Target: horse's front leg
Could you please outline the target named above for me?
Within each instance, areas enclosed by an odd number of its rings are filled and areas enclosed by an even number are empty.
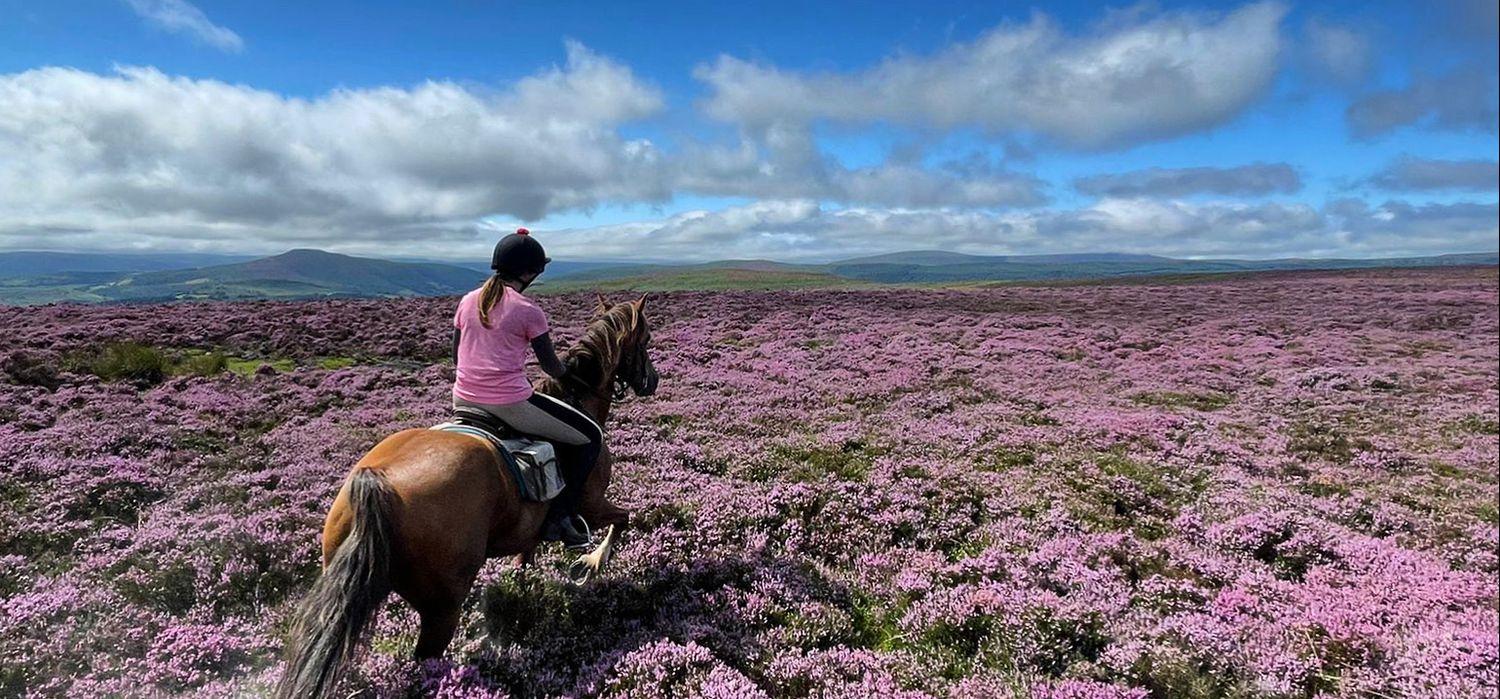
[[[576,584],[584,584],[600,573],[612,558],[614,546],[624,529],[623,525],[612,524],[607,527],[604,539],[593,551],[578,558],[569,568],[569,577]]]

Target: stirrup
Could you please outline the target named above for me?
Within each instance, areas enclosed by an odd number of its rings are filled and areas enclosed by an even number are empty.
[[[556,518],[544,526],[552,531],[543,531],[543,540],[556,541],[563,545],[565,550],[572,551],[588,551],[593,545],[593,536],[586,520],[578,515],[574,514]],[[580,533],[585,537],[581,543],[567,543],[564,539],[561,529],[565,520],[575,533]],[[548,538],[547,534],[555,534],[557,538],[553,539]],[[574,525],[574,521],[581,523],[581,527]]]

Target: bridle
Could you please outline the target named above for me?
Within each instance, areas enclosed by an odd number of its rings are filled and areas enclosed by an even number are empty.
[[[623,401],[632,386],[645,386],[647,381],[646,370],[648,363],[647,352],[648,336],[639,339],[634,349],[625,357],[615,373],[611,389],[611,397],[613,403]]]
[[[612,404],[622,402],[628,395],[633,385],[644,385],[646,379],[644,367],[648,364],[645,360],[647,342],[643,338],[630,353],[626,355],[618,366],[611,380],[605,389],[586,384],[582,379],[572,377],[570,392],[576,400],[581,396],[596,398],[608,398]]]

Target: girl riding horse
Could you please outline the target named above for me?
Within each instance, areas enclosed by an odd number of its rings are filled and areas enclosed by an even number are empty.
[[[543,540],[562,541],[569,550],[587,549],[591,539],[574,524],[574,515],[587,475],[597,461],[604,434],[595,420],[557,398],[533,391],[524,369],[528,349],[534,352],[543,371],[559,381],[569,378],[566,366],[556,357],[545,313],[522,293],[544,270],[550,258],[525,227],[499,241],[492,255],[492,275],[481,288],[464,295],[454,316],[453,342],[456,376],[453,391],[453,406],[481,409],[517,431],[554,442],[566,487],[553,503],[543,530]]]
[[[458,627],[463,602],[485,559],[505,556],[528,560],[544,536],[547,521],[559,523],[551,534],[567,542],[566,518],[548,516],[548,503],[521,500],[518,486],[489,441],[469,434],[411,428],[383,439],[353,467],[326,517],[322,540],[323,572],[301,604],[288,647],[288,663],[274,696],[282,699],[324,697],[332,690],[385,598],[394,591],[419,613],[421,626],[414,653],[418,660],[442,655]],[[654,393],[658,378],[648,352],[650,330],[641,299],[608,307],[601,298],[597,316],[557,366],[543,367],[553,378],[539,381],[525,400],[482,404],[502,406],[504,414],[542,422],[542,414],[590,438],[589,425],[554,406],[554,399],[590,420],[600,437],[613,402],[630,390],[643,397]],[[597,463],[579,468],[581,480],[568,484],[577,515],[605,533],[600,545],[573,564],[574,579],[586,579],[606,565],[629,513],[604,499],[613,468],[606,444],[599,449]],[[478,315],[488,288],[495,299],[488,309],[490,328],[477,316],[457,329],[460,358],[472,327],[475,335],[510,327],[516,336],[475,341],[476,354],[490,342],[512,342],[523,335],[533,348],[547,326],[519,292],[536,277],[528,272],[515,278],[522,288],[495,289],[488,281],[469,305]],[[542,252],[539,245],[511,242],[505,249],[535,250],[527,256]],[[573,445],[587,457],[590,445]],[[513,345],[506,350],[513,361],[516,353]],[[514,272],[508,265],[495,276]],[[470,394],[491,400],[495,394]]]

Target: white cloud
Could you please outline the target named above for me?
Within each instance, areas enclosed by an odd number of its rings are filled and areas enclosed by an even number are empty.
[[[1258,258],[1293,256],[1343,256],[1376,257],[1493,250],[1497,233],[1495,204],[1468,204],[1420,207],[1392,201],[1373,209],[1363,202],[1341,202],[1324,210],[1300,204],[1193,203],[1139,199],[1106,199],[1086,208],[998,213],[941,209],[823,208],[808,200],[765,201],[716,212],[688,212],[660,221],[566,230],[543,230],[536,233],[555,259],[632,259],[649,250],[652,257],[696,261],[744,258],[823,262],[870,254],[932,249],[991,255],[1095,252],[1120,252],[1199,257]]]
[[[1395,191],[1422,191],[1457,190],[1495,193],[1500,186],[1500,163],[1494,160],[1435,160],[1404,156],[1397,159],[1369,179],[1369,183],[1378,188]]]
[[[1190,12],[1166,13],[1150,19],[1127,18],[1082,36],[1070,36],[1041,14],[1021,26],[1002,25],[971,43],[956,45],[930,57],[897,56],[865,72],[846,74],[789,72],[727,56],[694,71],[714,92],[705,105],[710,116],[755,128],[820,120],[856,123],[888,122],[938,128],[974,127],[995,135],[1017,131],[1042,134],[1080,149],[1117,147],[1205,130],[1233,119],[1267,92],[1276,73],[1281,43],[1279,26],[1285,10],[1279,3],[1258,3],[1221,16]]]
[[[1303,52],[1311,67],[1323,77],[1338,83],[1349,85],[1359,83],[1368,77],[1372,68],[1372,56],[1368,37],[1352,28],[1321,21],[1312,21],[1307,24],[1303,37],[1305,44]]]
[[[1257,164],[1226,168],[1206,167],[1173,169],[1155,168],[1122,173],[1089,176],[1075,180],[1075,188],[1082,193],[1096,196],[1123,197],[1156,196],[1178,197],[1204,193],[1227,195],[1260,196],[1276,193],[1293,193],[1301,189],[1302,182],[1295,168],[1285,163]]]
[[[1494,134],[1497,130],[1497,102],[1496,73],[1492,70],[1469,65],[1438,75],[1422,74],[1414,77],[1405,87],[1371,92],[1352,103],[1346,110],[1346,118],[1355,136],[1362,139],[1372,139],[1403,127],[1414,126],[1435,130],[1470,131]]]
[[[91,229],[107,236],[163,236],[219,241],[235,237],[313,245],[357,239],[394,240],[420,230],[458,229],[492,213],[532,220],[553,211],[611,201],[661,201],[669,197],[653,143],[620,137],[618,125],[655,114],[661,107],[661,96],[622,67],[573,44],[567,66],[526,79],[510,90],[488,93],[441,81],[411,87],[341,90],[313,99],[289,98],[239,85],[169,76],[150,68],[121,68],[112,76],[62,68],[44,68],[0,77],[0,153],[0,247],[20,247],[17,230]]]
[[[570,42],[567,64],[540,72],[500,91],[442,82],[336,91],[307,100],[239,85],[167,75],[155,69],[126,67],[106,75],[65,68],[44,68],[0,77],[0,151],[11,157],[0,159],[0,248],[53,247],[103,239],[159,247],[270,249],[291,245],[335,248],[369,242],[449,243],[473,235],[475,221],[494,215],[529,220],[612,202],[665,203],[676,193],[780,199],[798,197],[872,206],[1031,206],[1044,202],[1043,183],[1032,175],[975,167],[963,172],[924,168],[903,162],[849,169],[825,157],[805,129],[779,129],[735,147],[688,144],[668,154],[651,141],[621,136],[621,126],[658,115],[663,97],[626,68]]]
[[[807,198],[846,204],[898,207],[973,207],[1034,206],[1046,203],[1045,184],[1035,176],[991,167],[974,167],[961,170],[931,169],[897,159],[873,167],[847,168],[821,154],[809,130],[798,127],[778,126],[769,128],[759,142],[747,138],[734,147],[716,146],[691,146],[671,162],[669,179],[679,191],[710,196],[739,196],[772,199]]]
[[[129,4],[136,13],[154,26],[172,33],[184,33],[203,43],[227,52],[238,53],[243,49],[243,41],[235,32],[211,22],[201,10],[185,0],[128,0]]]
[[[1374,139],[1407,126],[1440,131],[1465,131],[1495,134],[1500,116],[1500,91],[1496,91],[1500,70],[1500,16],[1495,0],[1446,0],[1424,6],[1413,25],[1398,28],[1402,35],[1421,37],[1422,46],[1409,64],[1403,67],[1406,74],[1403,86],[1383,87],[1360,96],[1346,109],[1346,119],[1356,139]]]

